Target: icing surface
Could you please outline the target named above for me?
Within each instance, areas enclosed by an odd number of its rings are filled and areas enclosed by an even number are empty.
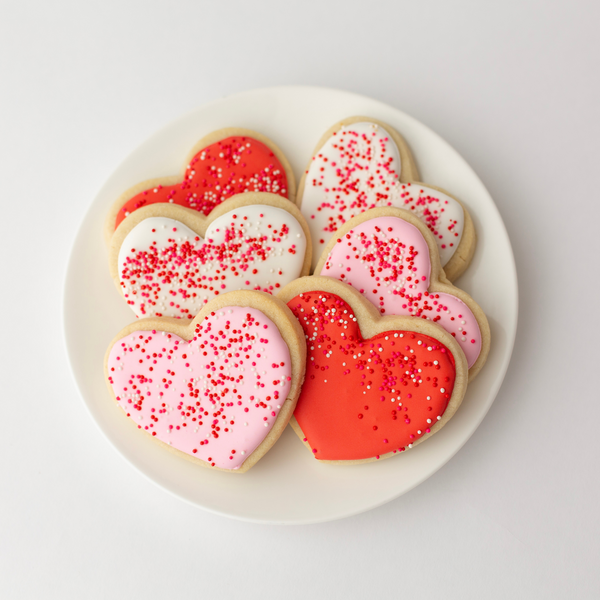
[[[390,452],[403,451],[428,432],[444,414],[453,390],[455,378],[454,358],[444,345],[429,336],[405,331],[387,331],[364,341],[355,317],[349,305],[337,295],[315,291],[295,297],[288,304],[304,329],[308,348],[306,377],[294,414],[316,458],[324,460],[354,460],[377,457]]]
[[[344,126],[332,135],[313,158],[306,175],[301,208],[309,224],[314,250],[313,258],[314,266],[331,236],[340,226],[351,218],[371,208],[383,206],[393,206],[409,210],[422,220],[434,234],[439,248],[442,266],[451,258],[460,242],[464,226],[464,214],[461,205],[448,195],[420,184],[400,183],[399,178],[401,173],[400,154],[394,141],[384,129],[373,123],[363,122]]]
[[[330,253],[320,274],[336,278],[352,286],[378,307],[381,313],[423,317],[437,323],[454,336],[465,354],[469,368],[475,363],[481,351],[482,339],[478,323],[469,307],[455,296],[445,293],[429,293],[431,266],[428,246],[420,231],[411,224],[397,217],[378,217],[361,223],[337,242]]]
[[[137,331],[116,342],[110,352],[108,362],[109,382],[112,386],[118,403],[139,428],[181,451],[223,469],[238,469],[269,433],[289,392],[291,384],[291,364],[289,350],[274,323],[258,310],[234,306],[211,313],[197,326],[194,337],[189,343],[176,335],[158,331]]]
[[[246,192],[270,192],[288,198],[287,179],[285,170],[273,152],[264,144],[253,138],[243,136],[226,138],[206,147],[194,155],[186,169],[183,182],[168,186],[160,186],[146,190],[129,199],[119,211],[115,224],[115,230],[125,217],[135,210],[143,206],[160,202],[173,203],[193,209],[208,215],[213,208],[235,194]]]
[[[306,237],[300,224],[289,212],[273,206],[253,205],[238,208],[219,217],[210,224],[203,239],[185,225],[175,220],[162,217],[151,217],[140,222],[126,237],[121,246],[118,259],[119,278],[124,297],[137,316],[164,316],[193,318],[208,301],[221,293],[242,289],[250,289],[272,293],[301,275],[306,248]]]

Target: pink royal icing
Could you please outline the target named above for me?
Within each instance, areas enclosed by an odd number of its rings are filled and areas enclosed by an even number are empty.
[[[109,380],[117,401],[126,414],[142,429],[178,450],[223,469],[238,469],[269,433],[289,392],[291,385],[291,361],[288,347],[274,323],[257,309],[231,306],[212,313],[197,325],[194,338],[189,342],[173,334],[159,331],[137,331],[116,342],[109,353],[108,364]]]
[[[478,323],[470,308],[457,297],[447,293],[429,291],[431,268],[429,248],[422,234],[415,226],[397,217],[378,217],[364,222],[354,228],[338,241],[330,253],[320,274],[336,278],[351,285],[377,306],[382,314],[393,314],[423,317],[437,323],[454,336],[466,356],[469,368],[475,363],[481,351],[482,339]]]

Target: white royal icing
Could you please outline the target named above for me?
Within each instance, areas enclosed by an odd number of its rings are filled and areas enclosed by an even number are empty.
[[[344,126],[329,138],[313,158],[306,174],[301,209],[308,222],[313,244],[313,268],[329,239],[340,226],[351,218],[369,209],[384,206],[393,206],[409,210],[424,222],[434,234],[439,249],[442,267],[450,260],[460,242],[464,227],[464,212],[460,204],[448,195],[423,185],[400,182],[401,162],[398,147],[385,129],[373,123],[362,122]]]
[[[300,223],[287,211],[272,206],[252,205],[239,208],[222,215],[210,224],[203,239],[181,222],[163,217],[154,217],[143,220],[131,230],[122,243],[118,258],[119,278],[123,295],[138,317],[165,316],[193,318],[209,300],[222,293],[242,289],[259,290],[274,294],[282,287],[301,275],[306,248],[306,237]]]

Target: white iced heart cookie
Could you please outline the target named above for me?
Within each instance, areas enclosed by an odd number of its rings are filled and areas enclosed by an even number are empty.
[[[189,209],[175,205],[157,204],[139,209],[120,225],[111,242],[111,273],[128,304],[138,317],[161,316],[193,318],[208,301],[225,292],[244,289],[274,293],[291,281],[308,273],[310,262],[310,243],[307,225],[295,205],[272,194],[260,193],[244,193],[222,203],[207,217]]]
[[[304,174],[299,186],[298,197],[302,212],[309,224],[313,245],[313,267],[331,236],[349,219],[371,208],[390,206],[409,210],[425,224],[434,235],[443,267],[449,280],[455,279],[466,269],[473,255],[476,239],[474,228],[468,212],[456,198],[438,188],[418,182],[418,173],[410,151],[405,141],[391,126],[367,117],[352,117],[337,123],[322,137]]]

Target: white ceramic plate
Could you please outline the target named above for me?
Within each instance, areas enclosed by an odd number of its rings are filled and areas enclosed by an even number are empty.
[[[446,142],[422,124],[398,110],[374,100],[346,92],[312,87],[281,87],[243,93],[208,104],[168,125],[136,149],[115,171],[93,201],[76,238],[68,266],[64,298],[64,332],[72,370],[82,396],[94,420],[115,448],[137,469],[161,487],[198,506],[218,514],[258,522],[281,523],[313,523],[345,517],[377,507],[412,489],[444,465],[469,439],[489,409],[499,389],[510,360],[517,324],[517,279],[511,246],[503,223],[491,197],[470,167]],[[264,458],[246,475],[213,472],[173,455],[130,427],[109,395],[103,376],[103,357],[110,340],[135,317],[119,295],[109,275],[102,230],[105,215],[113,200],[124,190],[142,180],[179,173],[183,161],[196,141],[211,131],[231,125],[257,130],[275,141],[287,155],[298,179],[322,133],[338,120],[356,114],[372,116],[397,127],[412,148],[423,181],[443,187],[463,200],[472,213],[479,240],[473,263],[457,283],[477,300],[488,316],[492,333],[492,346],[487,364],[470,387],[457,414],[441,432],[411,451],[382,462],[345,467],[319,464],[313,459],[290,428]]]

